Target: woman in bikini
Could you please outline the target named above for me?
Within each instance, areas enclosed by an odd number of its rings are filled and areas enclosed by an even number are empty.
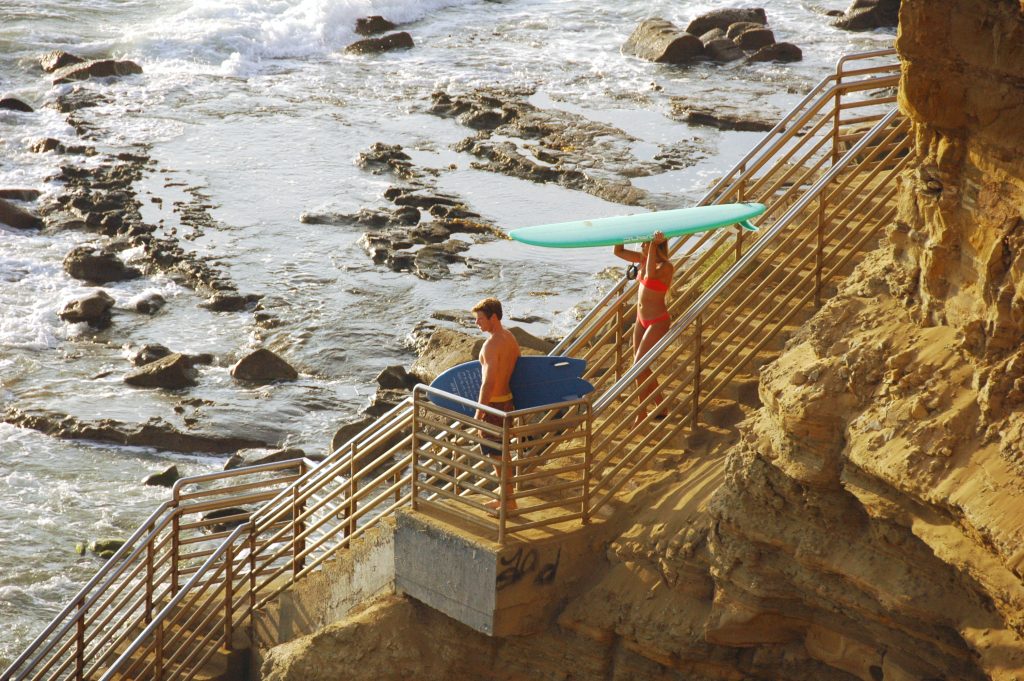
[[[638,265],[637,278],[638,283],[637,318],[633,334],[634,363],[647,353],[668,331],[671,317],[666,305],[666,295],[672,282],[674,267],[669,258],[667,240],[663,233],[659,231],[653,235],[652,241],[643,243],[640,252],[627,250],[623,245],[615,245],[614,250],[615,256]],[[647,368],[635,378],[641,389],[639,397],[642,401],[658,388],[657,379],[649,380],[652,372]],[[642,421],[647,415],[645,410],[638,414],[636,422]],[[656,407],[662,402],[659,395],[654,400]]]

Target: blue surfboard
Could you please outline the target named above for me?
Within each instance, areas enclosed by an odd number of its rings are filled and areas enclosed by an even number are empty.
[[[581,377],[586,368],[586,361],[578,358],[555,356],[521,356],[517,361],[510,382],[516,409],[524,409],[577,399],[593,391],[593,386]],[[441,373],[429,386],[474,401],[478,400],[482,377],[480,361],[470,361],[451,368]],[[441,407],[472,416],[474,411],[467,406],[433,393],[428,393],[430,401]]]
[[[749,220],[765,212],[765,206],[760,203],[732,203],[702,206],[680,209],[532,226],[510,230],[509,236],[524,243],[553,248],[575,248],[614,245],[650,241],[656,231],[662,231],[667,238],[715,229],[737,224],[750,231],[758,230]]]

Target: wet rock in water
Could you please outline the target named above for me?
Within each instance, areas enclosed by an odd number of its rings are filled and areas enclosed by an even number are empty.
[[[264,383],[282,380],[295,380],[298,376],[298,372],[283,359],[268,349],[261,348],[249,354],[232,367],[231,374],[234,378],[251,382]]]
[[[775,122],[762,112],[746,112],[735,110],[724,106],[713,108],[703,108],[687,102],[673,101],[673,115],[678,118],[692,125],[700,125],[714,127],[723,130],[748,131],[768,131],[774,127]]]
[[[142,484],[148,486],[159,486],[168,488],[173,487],[176,481],[182,478],[176,465],[171,465],[162,472],[151,474],[143,479]]]
[[[85,88],[79,85],[75,85],[70,91],[58,95],[53,106],[61,113],[70,113],[82,109],[95,107],[111,102],[111,98],[99,92]]]
[[[852,31],[870,30],[878,28],[895,28],[898,24],[900,0],[854,0],[850,6],[842,16],[831,24],[835,27]]]
[[[712,11],[699,16],[690,22],[686,29],[688,33],[700,36],[715,28],[726,30],[733,24],[742,22],[747,23],[754,23],[767,26],[767,18],[764,8],[727,8]]]
[[[416,385],[420,383],[419,379],[407,371],[406,368],[400,365],[393,365],[385,368],[377,375],[376,380],[377,384],[382,388],[387,389],[399,389],[410,390]]]
[[[731,39],[740,47],[745,50],[756,50],[775,43],[774,33],[770,29],[762,27],[754,27],[740,32],[737,36]]]
[[[728,38],[725,30],[719,28],[715,28],[701,35],[700,40],[705,46],[712,41],[723,38]]]
[[[9,188],[7,189],[0,189],[0,199],[23,201],[29,202],[38,200],[41,195],[40,190],[21,188]]]
[[[413,260],[413,272],[419,278],[432,281],[442,279],[450,274],[449,264],[466,261],[459,253],[469,249],[468,243],[455,239],[450,239],[440,244],[429,244],[416,251]]]
[[[127,541],[121,538],[100,538],[94,540],[88,544],[88,550],[99,557],[105,559],[111,558]]]
[[[546,354],[555,347],[555,343],[549,340],[537,337],[531,334],[520,327],[507,327],[517,341],[524,354]]]
[[[199,307],[209,310],[219,312],[233,312],[243,310],[256,303],[261,299],[261,295],[253,294],[243,295],[231,293],[221,293],[215,294],[205,302],[199,304]]]
[[[40,229],[44,224],[40,218],[8,201],[4,199],[0,199],[0,224],[4,224],[17,229]]]
[[[296,459],[306,458],[306,453],[300,448],[282,448],[277,450],[255,449],[245,449],[237,451],[225,462],[224,470],[230,470],[238,468],[250,467]]]
[[[379,38],[368,38],[351,44],[345,48],[345,52],[358,54],[377,53],[399,49],[409,49],[415,46],[413,40],[409,33],[404,31],[390,34]]]
[[[394,29],[398,26],[390,21],[379,15],[375,15],[357,19],[355,25],[355,32],[360,35],[366,36],[370,36],[386,32]]]
[[[207,521],[220,520],[221,522],[214,523],[204,528],[204,532],[210,533],[217,532],[227,532],[247,522],[249,519],[251,511],[242,507],[228,507],[210,511],[202,515],[202,520]]]
[[[47,53],[40,58],[39,63],[42,69],[48,73],[52,73],[57,70],[64,67],[84,62],[85,59],[62,50],[54,50]]]
[[[178,389],[195,386],[198,373],[194,367],[191,359],[179,353],[175,353],[145,364],[125,376],[124,381],[130,385],[141,387],[154,387],[170,389]]]
[[[135,366],[142,366],[163,358],[173,354],[170,349],[161,344],[146,344],[130,359]]]
[[[705,45],[705,55],[714,62],[725,63],[742,59],[745,55],[742,49],[734,42],[727,38],[717,38],[709,41]]]
[[[360,153],[355,162],[357,166],[374,174],[390,171],[401,177],[410,177],[415,175],[412,169],[411,157],[403,151],[400,145],[388,145],[377,141],[366,151]]]
[[[680,64],[689,63],[699,58],[703,51],[703,46],[699,38],[691,32],[684,32],[667,20],[656,18],[651,18],[643,21],[636,27],[620,50],[625,54],[630,54],[649,61],[660,63]]]
[[[483,342],[483,338],[451,329],[441,328],[433,331],[429,339],[409,371],[425,383],[429,384],[441,373],[451,367],[464,362],[476,360]]]
[[[339,428],[332,439],[328,456],[332,454],[349,443],[354,437],[377,421],[377,417],[371,416],[363,416],[358,419],[345,424]],[[372,450],[361,449],[357,446],[354,451],[356,455],[353,463],[354,469],[359,470],[371,463],[382,454],[399,444],[404,439],[404,435],[400,432],[383,441]]]
[[[129,307],[142,314],[153,315],[166,305],[166,299],[160,294],[153,291],[148,293],[144,293],[128,302]]]
[[[800,48],[788,42],[780,42],[761,48],[747,58],[747,62],[762,62],[766,61],[787,62],[794,62],[802,60],[802,52]]]
[[[33,143],[29,147],[29,151],[35,153],[43,153],[51,151],[63,151],[64,145],[59,140],[52,138],[42,138]]]
[[[379,417],[391,410],[407,398],[409,397],[409,390],[378,389],[368,405],[362,409],[360,413],[372,417]]]
[[[116,301],[102,289],[84,297],[68,303],[59,314],[59,318],[70,323],[86,323],[93,328],[102,329],[109,327],[111,322],[111,311]]]
[[[65,271],[73,278],[92,282],[101,283],[134,279],[141,276],[141,272],[133,267],[126,266],[117,255],[105,249],[87,245],[74,248],[65,258],[63,264]]]
[[[89,79],[89,78],[118,77],[142,73],[142,68],[137,63],[127,60],[104,59],[100,60],[85,61],[63,67],[53,72],[53,84],[60,84]]]
[[[22,112],[32,112],[35,110],[29,104],[17,98],[11,97],[0,98],[0,110],[8,110]]]

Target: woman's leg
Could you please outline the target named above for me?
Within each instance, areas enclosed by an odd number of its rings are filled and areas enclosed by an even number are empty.
[[[639,323],[635,326],[642,331],[637,340],[637,334],[634,335],[635,345],[634,363],[638,362],[655,344],[663,338],[670,326],[670,320],[666,319],[654,323],[645,329],[641,328]],[[650,369],[645,369],[637,375],[636,379],[639,390],[639,398],[641,402],[658,388],[657,378],[652,378],[652,373]],[[646,417],[646,408],[638,413],[636,421],[637,424]],[[660,396],[655,398],[655,406],[660,405]]]

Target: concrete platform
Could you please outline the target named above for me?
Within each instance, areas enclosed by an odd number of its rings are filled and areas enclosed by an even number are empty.
[[[426,511],[400,510],[397,515],[394,543],[396,589],[482,633],[499,637],[534,633],[547,625],[585,578],[597,552],[602,550],[604,522],[600,518],[585,526],[574,520],[540,528],[533,528],[510,536],[502,546],[494,540],[494,529],[485,530],[468,510],[435,506]],[[549,513],[561,513],[563,509],[550,509]],[[542,511],[530,515],[533,521]]]

